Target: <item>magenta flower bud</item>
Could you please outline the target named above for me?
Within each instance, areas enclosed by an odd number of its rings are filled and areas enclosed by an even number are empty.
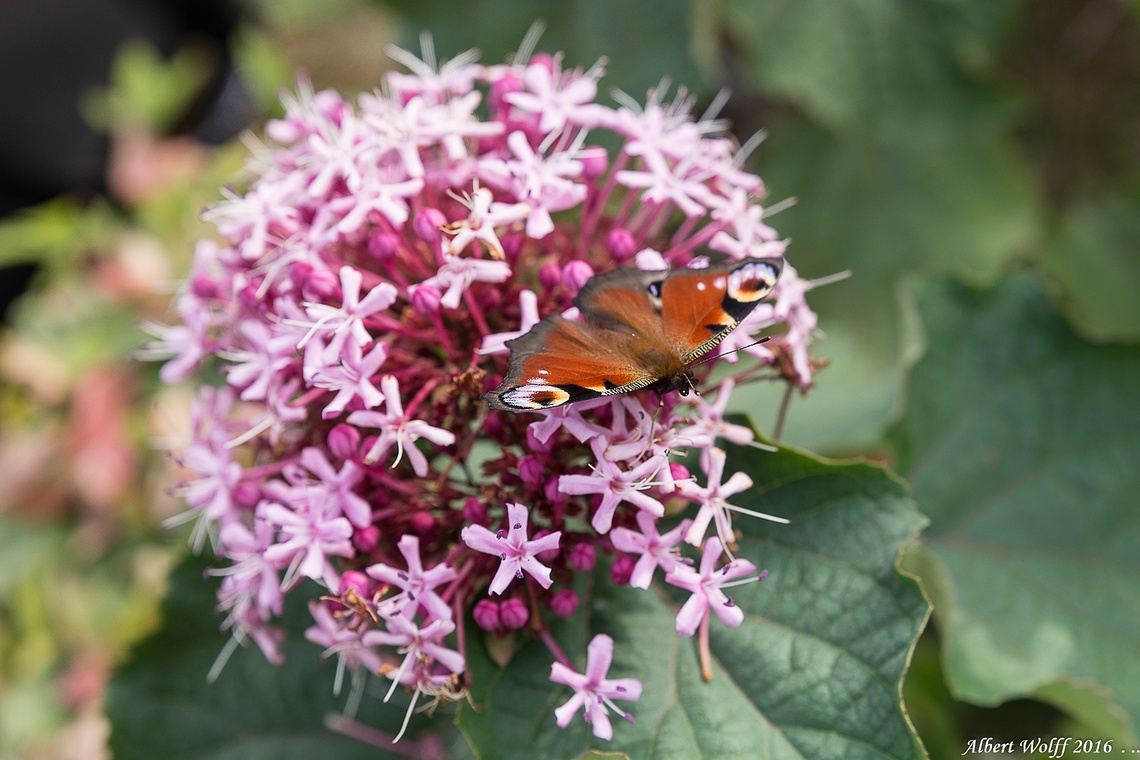
[[[475,497],[471,496],[464,501],[463,510],[463,516],[465,521],[470,524],[487,525],[487,509],[485,504]]]
[[[240,289],[237,296],[242,305],[251,310],[258,310],[261,300],[257,292],[258,288],[255,284],[249,283]]]
[[[504,415],[487,415],[483,422],[482,432],[485,436],[491,439],[495,439],[503,432],[504,426]],[[491,386],[485,387],[485,391],[494,389],[502,380],[501,375]]]
[[[537,457],[533,455],[526,455],[519,462],[519,475],[522,481],[528,486],[535,489],[539,488],[542,484],[546,469],[544,463]]]
[[[261,498],[261,490],[258,484],[247,480],[243,480],[236,485],[232,492],[232,499],[237,506],[248,509],[255,507]]]
[[[330,430],[327,438],[327,442],[330,452],[337,458],[343,460],[349,460],[357,458],[362,435],[357,427],[344,423],[339,423]]]
[[[430,245],[433,249],[438,249],[442,240],[441,228],[447,223],[447,218],[439,209],[432,207],[425,207],[414,216],[412,225],[415,233],[421,240]]]
[[[526,431],[527,443],[527,448],[533,452],[543,454],[550,453],[552,450],[554,438],[547,438],[544,442],[538,438],[534,431],[534,425],[527,427]]]
[[[605,149],[599,146],[591,146],[582,150],[578,157],[583,167],[583,176],[588,180],[596,179],[607,171],[609,162],[607,153]]]
[[[365,573],[358,570],[349,570],[342,574],[340,586],[340,594],[346,594],[350,589],[362,598],[366,599],[370,597],[372,593],[371,587],[372,585],[371,581]]]
[[[529,620],[530,614],[529,610],[526,605],[522,600],[515,598],[510,598],[503,601],[500,605],[499,612],[502,626],[510,630],[517,630],[525,626]]]
[[[353,545],[361,554],[370,554],[375,551],[379,544],[381,535],[379,528],[374,525],[370,525],[363,528],[360,528],[355,531],[352,538]]]
[[[562,274],[561,270],[556,263],[548,261],[539,267],[538,274],[539,284],[546,290],[553,290],[562,282]]]
[[[614,259],[620,263],[628,260],[637,252],[637,243],[632,233],[623,227],[614,227],[606,234],[606,247]]]
[[[431,536],[437,531],[439,526],[438,522],[432,515],[427,512],[422,511],[415,514],[411,517],[411,523],[412,531],[421,536]]]
[[[432,285],[420,285],[411,293],[411,301],[413,308],[418,314],[425,315],[430,315],[439,311],[442,295],[440,291]]]
[[[500,236],[500,241],[504,255],[510,261],[516,260],[526,240],[525,234],[521,233],[508,232]]]
[[[557,547],[544,551],[538,552],[535,556],[544,563],[550,563],[557,559],[562,549]],[[547,529],[537,530],[534,536],[535,542],[553,532]]]
[[[556,65],[554,57],[547,53],[540,52],[531,56],[527,63],[527,67],[534,66],[541,66],[546,69],[549,73],[553,73]]]
[[[622,554],[618,556],[611,566],[610,573],[611,581],[616,585],[621,586],[628,585],[636,563],[636,559],[631,556]]]
[[[594,270],[586,261],[575,260],[568,263],[562,271],[561,276],[562,282],[571,290],[577,292],[594,276]]]
[[[213,300],[218,298],[220,293],[218,281],[213,278],[203,275],[198,275],[192,279],[190,286],[191,292],[198,298],[204,300]]]
[[[475,604],[473,611],[473,616],[476,623],[483,631],[493,632],[499,630],[502,626],[500,606],[497,602],[489,599],[482,599]]]
[[[688,469],[682,464],[678,462],[670,462],[669,466],[672,479],[677,482],[688,480],[692,477]]]
[[[547,479],[544,485],[544,494],[549,502],[558,505],[565,504],[568,500],[568,495],[562,492],[558,487],[560,475],[553,475]]]
[[[302,288],[305,295],[314,300],[329,298],[341,298],[341,292],[340,283],[337,274],[327,269],[321,268],[311,268],[310,272],[304,281]]]
[[[567,618],[573,615],[576,611],[579,603],[579,598],[573,590],[565,589],[554,594],[550,601],[550,608],[556,616],[563,618]]]
[[[400,244],[400,239],[398,235],[390,232],[377,232],[370,237],[368,241],[368,250],[371,255],[378,260],[384,262],[389,260],[396,255],[399,250]]]
[[[569,553],[569,564],[574,570],[581,571],[589,571],[594,567],[596,560],[596,549],[592,544],[584,543],[577,543],[571,549]]]
[[[510,106],[506,101],[505,95],[523,91],[524,87],[521,78],[517,74],[508,73],[491,84],[489,96],[490,106],[497,111],[504,111],[509,110]]]

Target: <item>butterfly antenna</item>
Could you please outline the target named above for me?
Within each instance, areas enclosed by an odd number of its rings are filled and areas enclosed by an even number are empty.
[[[756,345],[762,344],[771,340],[771,336],[766,336],[751,343],[723,353],[704,357],[691,363],[690,367],[696,366],[737,352]]]

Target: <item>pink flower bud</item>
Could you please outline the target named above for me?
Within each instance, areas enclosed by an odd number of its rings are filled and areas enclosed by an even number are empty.
[[[190,290],[197,298],[205,300],[213,300],[219,297],[220,291],[219,285],[216,279],[203,275],[198,275],[192,279],[190,286]]]
[[[330,452],[335,457],[342,460],[351,460],[358,456],[361,437],[359,429],[346,423],[339,423],[330,430],[327,438],[327,442]]]
[[[539,560],[546,564],[551,563],[557,559],[561,552],[561,548],[557,547],[535,554]],[[535,532],[534,539],[536,541],[552,533],[550,529],[543,529]]]
[[[588,571],[592,569],[596,561],[596,550],[593,545],[586,543],[577,543],[571,549],[569,553],[569,564],[574,570],[581,571]]]
[[[670,462],[669,466],[672,479],[676,482],[688,480],[692,478],[690,471],[682,463],[676,462]]]
[[[618,556],[611,566],[610,571],[611,581],[616,585],[623,586],[628,584],[632,575],[633,570],[636,564],[636,559],[631,556],[622,554]]]
[[[368,245],[368,250],[371,255],[378,260],[384,262],[388,261],[399,251],[400,239],[396,234],[389,232],[379,232],[374,234],[369,238]]]
[[[438,312],[440,308],[440,303],[442,295],[438,289],[432,285],[420,285],[411,293],[411,301],[413,308],[418,314],[427,315]]]
[[[547,53],[540,52],[531,56],[527,63],[527,67],[536,66],[540,66],[545,69],[549,73],[553,73],[555,69],[555,60],[553,56]]]
[[[516,260],[526,240],[526,236],[522,233],[508,232],[500,236],[500,241],[504,255],[508,261],[512,262]]]
[[[420,536],[427,537],[433,536],[437,531],[439,527],[438,521],[428,512],[422,511],[415,514],[411,517],[411,523],[412,531]]]
[[[413,230],[420,239],[431,246],[433,250],[438,249],[442,240],[441,228],[447,223],[447,218],[439,209],[432,207],[426,207],[417,213],[413,219]]]
[[[350,570],[341,575],[340,591],[341,595],[347,593],[350,589],[362,598],[366,599],[370,597],[372,593],[372,582],[365,573],[357,570]]]
[[[536,489],[540,487],[543,481],[546,469],[545,464],[537,457],[533,455],[526,455],[519,462],[519,475],[523,482],[530,487]]]
[[[526,431],[527,443],[527,447],[530,451],[541,454],[546,454],[552,451],[554,439],[553,437],[548,438],[544,441],[540,440],[534,432],[534,425],[527,427]]]
[[[500,606],[497,602],[489,599],[482,599],[475,604],[473,611],[473,616],[476,623],[483,631],[493,632],[499,630],[502,626]]]
[[[257,292],[258,288],[255,284],[249,283],[238,292],[237,296],[242,305],[251,310],[258,310],[261,300]]]
[[[255,507],[261,498],[261,490],[257,483],[247,480],[243,480],[237,484],[232,493],[232,499],[237,506],[248,509]]]
[[[562,282],[571,290],[575,292],[579,291],[594,275],[594,270],[586,261],[575,260],[568,263],[562,271],[561,276]]]
[[[487,525],[487,509],[485,504],[475,497],[471,496],[466,499],[463,506],[463,516],[465,521],[470,524]]]
[[[560,269],[556,263],[552,262],[546,262],[538,269],[538,279],[541,286],[546,290],[553,290],[562,282],[562,274]]]
[[[550,601],[550,607],[555,615],[562,618],[566,618],[572,616],[577,609],[579,602],[579,598],[573,590],[565,589],[554,594]]]
[[[529,610],[526,605],[522,600],[515,598],[510,598],[503,601],[500,605],[499,612],[502,626],[511,630],[517,630],[525,626],[529,620],[530,614]]]
[[[579,155],[583,168],[583,175],[585,179],[592,180],[604,174],[608,168],[608,155],[604,148],[597,146],[591,146],[584,149]]]
[[[361,554],[370,554],[375,551],[379,544],[381,534],[379,528],[374,525],[370,525],[363,528],[360,528],[355,531],[352,538],[353,545]]]
[[[491,107],[495,110],[500,112],[509,110],[510,106],[506,101],[505,96],[512,93],[520,92],[524,89],[521,77],[514,73],[508,73],[492,83],[490,88],[489,99]]]
[[[606,247],[615,261],[621,263],[627,261],[636,253],[637,243],[632,233],[622,227],[614,227],[606,234]]]
[[[560,490],[558,486],[560,475],[553,475],[546,480],[544,487],[544,494],[551,503],[557,505],[563,505],[569,500],[569,496]]]

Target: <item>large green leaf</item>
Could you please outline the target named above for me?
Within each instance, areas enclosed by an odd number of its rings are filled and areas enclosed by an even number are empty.
[[[724,0],[704,5],[713,15],[705,24],[728,41],[755,83],[766,91],[797,103],[819,121],[834,127],[860,127],[892,120],[970,120],[992,97],[977,83],[976,72],[989,62],[989,53],[1004,28],[1013,4],[1007,0]]]
[[[1132,193],[1086,202],[1067,213],[1056,236],[1042,252],[1041,264],[1060,287],[1074,322],[1093,337],[1112,339],[1140,339],[1140,235],[1140,188]]]
[[[730,630],[712,620],[713,681],[702,682],[695,640],[676,637],[673,622],[681,597],[657,586],[646,592],[612,585],[605,568],[598,569],[585,613],[563,624],[554,632],[581,669],[585,642],[599,631],[614,637],[615,655],[610,677],[640,677],[646,689],[634,707],[635,725],[616,724],[612,743],[595,740],[580,716],[564,732],[555,726],[553,711],[570,693],[547,680],[552,655],[538,642],[523,643],[501,670],[476,641],[468,649],[479,710],[462,709],[459,723],[481,758],[572,758],[590,750],[623,752],[634,758],[915,758],[924,755],[900,705],[899,683],[928,608],[914,581],[898,575],[893,564],[900,548],[923,524],[898,481],[881,469],[867,464],[836,465],[787,450],[775,454],[742,448],[731,454],[728,467],[749,471],[758,486],[738,497],[740,505],[790,517],[792,525],[780,526],[745,517],[735,524],[742,532],[738,553],[771,573],[766,581],[734,588],[736,602],[748,613],[744,625]]]
[[[416,742],[425,728],[424,720],[415,721],[397,751],[388,752],[329,731],[325,724],[327,717],[340,715],[345,702],[331,694],[335,662],[321,659],[321,650],[300,637],[308,614],[301,602],[286,610],[285,622],[291,633],[281,648],[287,662],[281,666],[270,665],[254,645],[236,651],[215,683],[207,683],[206,676],[226,639],[218,631],[214,607],[216,584],[203,579],[204,563],[192,558],[175,570],[164,606],[164,628],[140,644],[110,680],[107,709],[112,725],[111,744],[116,760],[229,760],[310,760],[314,758],[360,759],[393,758],[439,746],[433,739],[417,750]],[[383,705],[378,697],[366,696],[356,720],[394,735],[398,730],[408,703],[401,689],[389,704]]]
[[[1093,345],[1079,338],[1053,310],[1042,288],[1027,276],[1014,276],[985,291],[943,280],[920,282],[912,289],[928,338],[928,352],[912,370],[907,414],[890,433],[900,471],[910,478],[916,500],[932,521],[919,550],[908,556],[908,566],[920,573],[944,635],[947,682],[958,697],[985,705],[1018,696],[1037,695],[1078,714],[1088,712],[1091,697],[1107,688],[1135,722],[1140,716],[1140,524],[1136,495],[1140,489],[1140,406],[1136,391],[1140,368],[1140,349],[1116,345]]]
[[[692,89],[701,90],[701,76],[689,54],[692,6],[690,0],[664,0],[652,3],[616,3],[605,0],[477,0],[458,4],[449,0],[383,0],[402,14],[406,28],[405,47],[419,53],[418,36],[422,30],[430,30],[441,59],[477,46],[483,53],[483,62],[498,63],[516,51],[534,21],[544,22],[546,28],[539,42],[538,50],[565,53],[565,66],[587,68],[604,56],[609,63],[601,83],[602,93],[617,88],[640,100],[665,77]]]
[[[798,121],[775,131],[760,153],[760,169],[775,198],[796,197],[800,202],[771,221],[791,242],[787,256],[803,276],[814,278],[850,269],[851,279],[810,292],[808,301],[820,314],[819,326],[828,336],[816,353],[836,360],[818,376],[817,386],[807,398],[794,404],[783,439],[816,450],[864,450],[880,439],[899,386],[900,316],[896,294],[897,279],[907,272],[954,272],[978,281],[995,277],[1000,268],[1036,234],[1038,216],[1029,175],[1006,138],[993,125],[925,126],[884,130],[873,135],[837,135]],[[749,398],[747,388],[741,397],[744,410],[775,408],[777,393],[761,390]],[[767,425],[768,414],[756,416]]]

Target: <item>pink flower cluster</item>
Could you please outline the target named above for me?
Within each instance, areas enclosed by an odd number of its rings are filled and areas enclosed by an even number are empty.
[[[467,54],[437,69],[398,52],[414,73],[389,75],[384,88],[349,102],[331,91],[315,92],[304,83],[285,100],[286,115],[268,126],[270,145],[254,153],[251,184],[208,210],[222,242],[200,242],[174,326],[151,326],[165,381],[183,381],[200,370],[219,371],[224,382],[201,385],[182,464],[192,473],[182,489],[198,548],[211,541],[224,575],[218,602],[237,641],[253,640],[270,660],[280,660],[275,626],[285,595],[306,581],[324,588],[308,637],[338,656],[344,673],[374,672],[430,698],[456,699],[466,691],[464,615],[493,635],[526,628],[548,642],[548,620],[573,615],[580,604],[573,579],[607,556],[611,581],[647,589],[655,575],[692,593],[675,621],[678,634],[692,636],[713,614],[728,626],[740,626],[744,613],[721,588],[758,577],[751,562],[732,558],[731,498],[753,483],[743,472],[725,476],[726,459],[717,442],[749,443],[753,432],[723,419],[730,396],[741,381],[775,377],[805,389],[812,381],[808,349],[816,322],[803,297],[810,286],[786,263],[772,302],[760,305],[720,346],[734,370],[710,401],[631,394],[599,399],[532,416],[490,411],[480,396],[503,378],[509,341],[550,313],[573,314],[571,299],[593,274],[625,263],[653,269],[699,265],[704,258],[781,257],[786,244],[765,221],[762,181],[741,168],[745,154],[712,117],[692,118],[693,99],[651,92],[647,103],[606,106],[596,100],[601,69],[567,70],[558,56],[522,55],[510,65],[480,66]],[[609,738],[613,699],[637,700],[641,685],[632,678],[606,680],[614,643],[601,634],[591,642],[585,676],[552,643],[552,679],[576,692],[555,717],[563,727],[580,707],[598,737]],[[670,455],[697,448],[702,472],[694,477]],[[660,521],[688,507],[690,518],[667,527]],[[760,330],[773,340],[750,346]]]

